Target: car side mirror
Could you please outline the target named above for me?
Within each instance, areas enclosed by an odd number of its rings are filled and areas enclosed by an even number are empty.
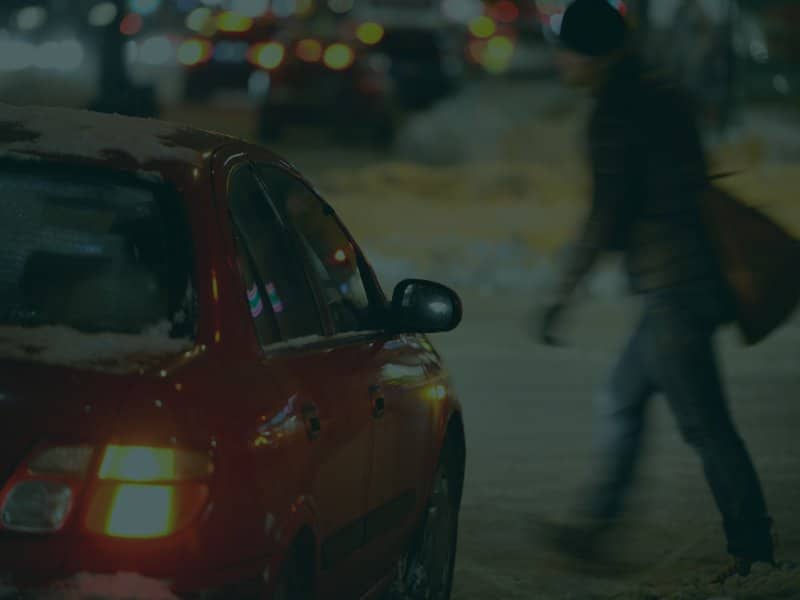
[[[409,279],[401,281],[396,287],[393,294],[391,312],[392,330],[409,333],[430,333],[450,331],[456,328],[462,319],[462,304],[460,299],[454,291],[443,285],[429,281],[417,279]]]

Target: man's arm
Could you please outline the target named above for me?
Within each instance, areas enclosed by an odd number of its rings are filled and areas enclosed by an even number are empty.
[[[557,303],[564,304],[568,302],[580,282],[587,274],[604,251],[621,247],[625,242],[624,237],[627,233],[627,226],[632,218],[631,191],[640,176],[633,163],[632,150],[634,146],[630,132],[630,121],[622,116],[602,116],[594,119],[590,127],[590,136],[593,188],[591,210],[569,255],[556,292]]]

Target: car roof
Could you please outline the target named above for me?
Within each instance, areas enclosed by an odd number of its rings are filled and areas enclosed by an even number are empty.
[[[43,159],[103,165],[117,169],[168,177],[178,169],[201,166],[220,147],[241,140],[222,134],[157,120],[98,113],[85,110],[44,107],[23,107],[0,104],[0,158],[39,160]]]

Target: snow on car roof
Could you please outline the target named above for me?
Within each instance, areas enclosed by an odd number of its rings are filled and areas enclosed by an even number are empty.
[[[86,110],[40,107],[23,107],[0,104],[0,156],[23,158],[68,158],[100,162],[111,162],[123,168],[149,170],[168,163],[176,164],[198,165],[205,154],[234,139],[227,136],[155,120],[97,113]]]

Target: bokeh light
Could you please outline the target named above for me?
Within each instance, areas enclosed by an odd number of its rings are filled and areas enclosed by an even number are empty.
[[[164,65],[172,61],[174,57],[174,47],[168,37],[160,35],[149,38],[141,43],[139,50],[139,61],[145,64],[156,66]]]
[[[47,10],[40,6],[28,6],[18,11],[16,20],[17,26],[21,31],[31,31],[39,28],[47,21]]]
[[[497,29],[496,24],[493,19],[487,16],[481,16],[472,20],[469,25],[470,32],[476,37],[484,39],[489,38],[495,34]]]
[[[192,31],[199,33],[204,32],[207,28],[212,19],[212,14],[210,8],[201,7],[195,9],[187,15],[186,22],[186,27]]]
[[[323,49],[321,42],[314,39],[304,39],[299,42],[296,49],[296,54],[300,60],[311,63],[320,61],[322,59]]]
[[[143,26],[143,19],[141,15],[137,13],[130,13],[124,17],[120,25],[120,30],[122,34],[129,36],[133,36],[140,32]]]
[[[285,57],[285,48],[283,44],[274,41],[254,45],[251,49],[248,58],[250,62],[256,66],[269,70],[277,68],[282,64]]]
[[[315,12],[316,8],[316,0],[296,0],[296,14],[301,17],[304,18],[311,16]]]
[[[508,37],[503,35],[499,35],[492,38],[488,41],[483,59],[483,65],[488,72],[495,74],[503,73],[509,69],[514,55],[515,46],[513,41]]]
[[[117,17],[118,11],[117,7],[111,2],[102,2],[95,5],[89,10],[87,19],[90,25],[96,27],[105,27],[111,25]]]
[[[161,0],[130,0],[130,8],[132,11],[141,15],[150,15],[157,11],[161,4]]]
[[[184,41],[180,45],[177,52],[177,58],[180,64],[190,67],[199,65],[208,61],[212,57],[213,51],[211,43],[202,39],[193,38]]]
[[[443,0],[441,7],[443,15],[448,19],[457,23],[466,24],[478,17],[483,13],[483,6],[480,0]]]
[[[240,33],[247,32],[252,28],[254,23],[252,18],[230,11],[225,11],[218,16],[217,21],[217,25],[220,30],[225,32]]]
[[[358,28],[356,34],[359,40],[366,45],[374,45],[379,43],[383,39],[385,32],[384,27],[377,23],[371,22],[367,22],[361,24]]]
[[[345,44],[341,43],[336,43],[331,45],[325,50],[324,59],[325,65],[334,70],[344,70],[348,68],[353,64],[355,57],[353,50]]]
[[[328,0],[328,5],[331,11],[336,13],[343,14],[352,11],[354,7],[354,0]]]
[[[491,6],[490,13],[495,20],[504,23],[512,23],[518,19],[520,14],[519,9],[516,4],[510,0],[500,0],[500,1]]]

